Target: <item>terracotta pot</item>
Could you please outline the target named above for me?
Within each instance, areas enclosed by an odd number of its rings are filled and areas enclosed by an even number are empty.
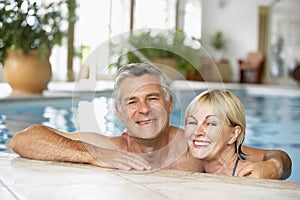
[[[50,54],[46,56],[46,58],[42,60],[39,55],[37,50],[33,50],[26,56],[20,49],[16,54],[16,51],[8,50],[8,55],[4,63],[3,69],[3,73],[5,81],[11,86],[14,91],[29,93],[42,93],[43,90],[47,88],[47,84],[49,83],[52,74],[51,65],[49,61]]]

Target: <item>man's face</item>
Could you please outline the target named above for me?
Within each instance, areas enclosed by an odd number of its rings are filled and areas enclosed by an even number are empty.
[[[126,78],[121,82],[120,89],[120,106],[118,106],[117,110],[119,118],[125,123],[129,135],[140,138],[147,139],[152,139],[158,137],[169,125],[169,116],[172,110],[172,98],[168,104],[163,93],[162,88],[157,77],[152,75],[144,75],[139,77],[132,77]]]

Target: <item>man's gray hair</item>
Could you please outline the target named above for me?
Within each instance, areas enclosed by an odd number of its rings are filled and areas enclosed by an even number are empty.
[[[113,95],[115,106],[120,105],[120,85],[125,78],[132,77],[138,77],[144,75],[153,75],[158,77],[160,84],[162,88],[163,94],[167,102],[169,102],[170,101],[171,91],[167,80],[165,76],[161,70],[157,67],[152,64],[146,63],[131,63],[133,64],[129,64],[125,65],[118,70],[117,76],[115,82]]]

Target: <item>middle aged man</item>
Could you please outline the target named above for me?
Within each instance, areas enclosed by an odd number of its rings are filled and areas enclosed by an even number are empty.
[[[169,118],[172,111],[172,95],[165,77],[162,72],[152,65],[143,63],[145,64],[133,64],[125,65],[119,70],[114,89],[115,107],[121,121],[125,123],[127,129],[120,136],[112,137],[107,137],[103,135],[94,133],[67,133],[42,125],[33,125],[15,135],[11,141],[11,147],[15,152],[24,157],[34,159],[87,163],[107,168],[114,168],[126,170],[136,169],[137,170],[147,170],[156,168],[173,169],[198,172],[205,172],[202,165],[202,160],[194,159],[189,153],[183,130],[177,127],[169,126]],[[291,174],[291,161],[289,157],[285,152],[278,150],[265,150],[247,147],[243,146],[243,151],[246,155],[247,160],[254,162],[239,175],[243,176],[282,179],[286,179]]]

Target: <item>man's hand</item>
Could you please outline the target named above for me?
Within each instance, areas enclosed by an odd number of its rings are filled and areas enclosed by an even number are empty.
[[[136,154],[118,150],[106,149],[101,149],[97,148],[92,150],[89,147],[89,151],[92,158],[90,164],[92,164],[98,166],[107,168],[111,168],[125,170],[150,170],[151,168],[150,164],[144,159]]]
[[[247,160],[254,162],[252,167],[254,171],[252,172],[254,177],[268,178],[279,179],[283,180],[288,178],[290,176],[292,167],[292,163],[290,158],[288,154],[285,152],[281,150],[266,150],[248,147],[244,146],[243,148],[243,152],[247,155]],[[251,171],[249,165],[248,172],[250,176]],[[246,171],[244,174],[247,175]],[[260,163],[255,163],[258,162]]]
[[[253,162],[252,164],[248,165],[241,170],[238,174],[239,177],[262,178],[275,179],[279,179],[278,174],[278,166],[274,163],[278,162],[275,160],[269,160],[267,161]]]

